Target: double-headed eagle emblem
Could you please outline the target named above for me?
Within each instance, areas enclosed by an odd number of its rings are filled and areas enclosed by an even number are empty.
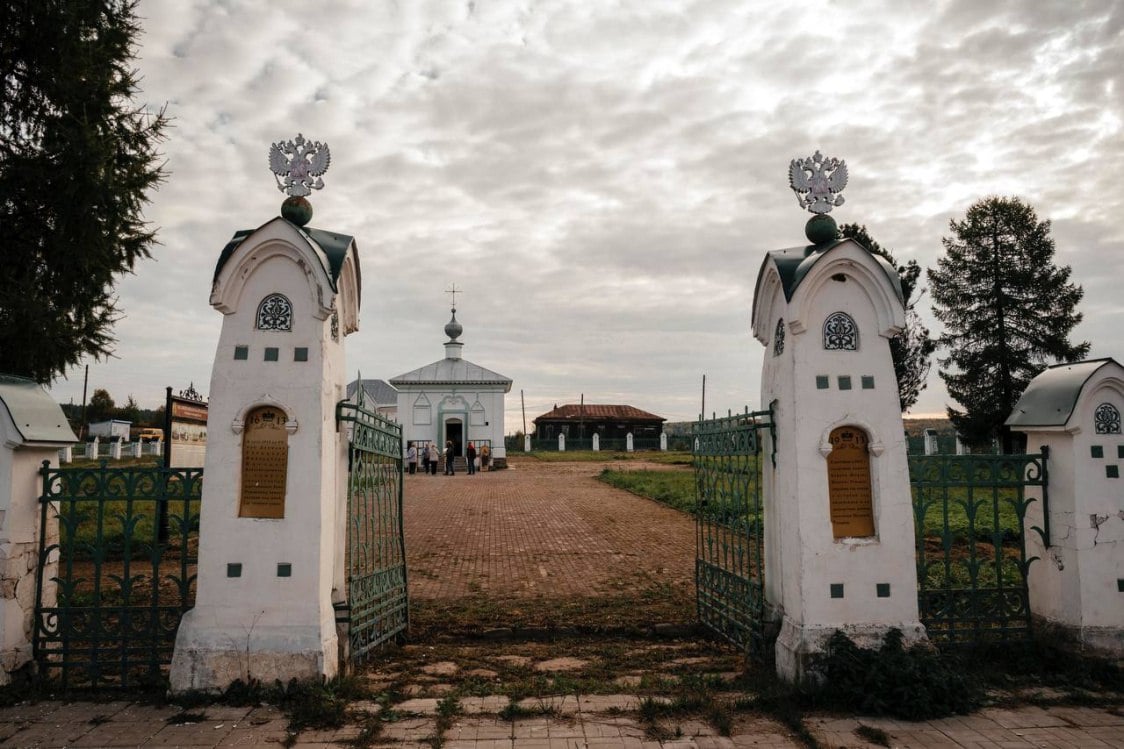
[[[323,189],[324,183],[320,178],[329,168],[331,159],[328,144],[306,141],[301,133],[294,140],[271,144],[269,157],[271,170],[275,175],[278,189],[292,197],[303,197],[309,195],[313,189]]]
[[[835,158],[826,158],[817,150],[812,157],[801,159],[793,159],[790,164],[790,186],[796,193],[800,206],[816,214],[827,214],[835,207],[844,204],[844,197],[840,194],[846,186],[848,179],[847,168],[843,160]]]

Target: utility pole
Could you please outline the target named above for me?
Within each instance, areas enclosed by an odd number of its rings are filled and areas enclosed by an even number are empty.
[[[522,389],[520,391],[522,413],[523,431],[525,438],[527,434],[526,419],[525,408],[524,393]]]
[[[88,429],[86,418],[87,416],[87,396],[88,374],[89,365],[85,364],[85,370],[83,388],[81,419],[80,438],[84,440]]]
[[[705,405],[706,395],[706,374],[702,374],[702,398],[701,407],[700,418],[705,420],[706,416],[706,409]]]
[[[580,398],[579,419],[579,439],[584,440],[584,393],[582,393]]]

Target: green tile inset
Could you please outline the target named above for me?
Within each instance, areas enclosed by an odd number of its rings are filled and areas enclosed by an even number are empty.
[[[308,347],[296,347],[294,350],[294,362],[308,362]]]
[[[840,583],[832,583],[830,586],[830,597],[834,599],[842,599],[844,596],[844,584]]]
[[[234,360],[248,360],[248,351],[249,347],[244,345],[239,345],[235,347],[234,354]]]
[[[227,577],[234,578],[241,577],[242,571],[242,563],[227,563]]]
[[[874,389],[875,386],[874,377],[872,376],[865,375],[861,377],[861,385],[862,389]]]
[[[1103,446],[1097,445],[1093,445],[1091,448],[1091,458],[1104,458],[1104,451]]]
[[[852,389],[852,381],[850,376],[838,376],[838,386],[840,390],[848,390]]]
[[[830,381],[828,376],[818,375],[816,378],[816,385],[817,389],[828,389],[830,385]]]
[[[266,347],[264,355],[264,361],[271,362],[275,362],[279,360],[279,349],[276,347]]]
[[[292,567],[291,563],[277,563],[277,577],[291,577],[292,571]]]

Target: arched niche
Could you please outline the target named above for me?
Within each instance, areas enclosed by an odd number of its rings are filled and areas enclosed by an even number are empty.
[[[832,451],[826,455],[828,478],[829,510],[834,539],[875,536],[869,443],[870,439],[866,431],[854,425],[838,426],[830,432],[829,439]]]
[[[274,405],[264,405],[253,408],[247,413],[242,426],[242,446],[241,479],[239,499],[239,517],[280,519],[285,517],[285,503],[289,431],[286,427],[288,418],[284,410]]]

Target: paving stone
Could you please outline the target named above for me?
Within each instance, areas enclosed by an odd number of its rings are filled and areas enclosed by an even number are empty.
[[[457,663],[450,661],[444,661],[436,663],[430,664],[421,667],[421,671],[432,676],[448,676],[456,674],[460,670]]]
[[[534,670],[548,673],[574,671],[579,670],[588,665],[589,661],[577,658],[569,657],[561,657],[539,662],[534,665]]]

